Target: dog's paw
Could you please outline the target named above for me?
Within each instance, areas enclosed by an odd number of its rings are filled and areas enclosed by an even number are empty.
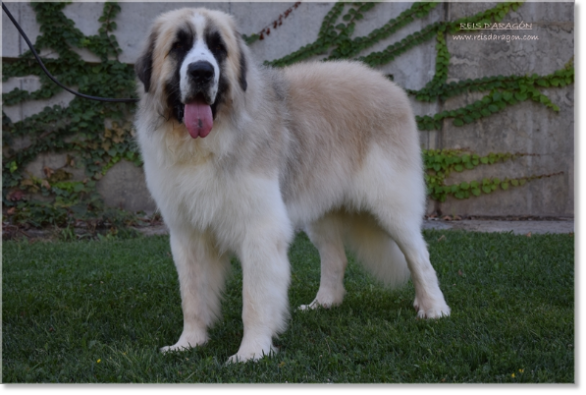
[[[416,297],[413,304],[414,307],[417,312],[417,317],[421,319],[437,319],[442,317],[446,317],[450,315],[451,311],[449,307],[444,300],[424,303],[420,303],[417,297]]]
[[[255,361],[253,358],[251,359],[246,360],[238,355],[239,354],[235,354],[231,356],[230,356],[226,362],[226,366],[227,365],[238,363],[244,363],[250,361],[250,360]]]
[[[320,308],[328,309],[332,307],[337,306],[341,304],[341,302],[327,301],[322,301],[317,298],[310,303],[311,304],[305,305],[299,305],[298,310],[306,311],[307,310],[314,310]]]
[[[177,343],[176,345],[168,346],[161,347],[159,350],[161,353],[165,353],[176,352],[186,351],[192,347],[189,344],[187,347],[183,346],[177,346]]]
[[[315,300],[309,304],[300,305],[298,308],[298,310],[305,311],[310,310],[314,310],[318,308],[323,307],[327,308],[327,306],[322,306],[316,299],[316,300]]]
[[[267,356],[271,357],[279,350],[272,346],[271,347],[267,354],[263,351],[259,352],[254,352],[240,351],[236,354],[229,357],[225,365],[237,363],[255,362],[264,357]]]
[[[206,343],[208,337],[196,336],[186,336],[182,335],[177,343],[173,345],[160,348],[160,352],[164,353],[173,352],[180,352],[188,350],[195,347],[200,346]]]

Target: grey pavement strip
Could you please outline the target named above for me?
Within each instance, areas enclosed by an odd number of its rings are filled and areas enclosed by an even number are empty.
[[[574,233],[574,220],[561,220],[557,221],[549,220],[523,220],[515,221],[493,220],[466,220],[454,221],[432,220],[425,220],[423,223],[423,229],[454,230],[460,230],[482,232],[512,232],[514,234],[525,235],[531,232],[532,234],[563,233]],[[168,234],[168,230],[165,225],[155,226],[136,229],[146,235],[161,235]]]
[[[424,220],[423,229],[455,230],[457,229],[461,230],[481,232],[513,232],[513,234],[520,234],[524,235],[530,232],[533,234],[562,233],[574,233],[574,220],[554,221],[511,221],[489,220],[464,220],[458,221]]]
[[[518,235],[535,234],[545,234],[549,233],[554,234],[574,233],[575,231],[573,218],[566,220],[520,220],[516,221],[496,220],[461,220],[455,221],[433,220],[424,220],[422,229],[453,230],[460,230],[482,232],[511,232]],[[135,229],[146,236],[159,235],[167,235],[169,231],[165,225],[154,225],[156,226],[136,227]],[[51,231],[32,229],[21,232],[26,236],[30,238],[45,238],[52,235]],[[75,234],[82,234],[87,231],[75,228]]]

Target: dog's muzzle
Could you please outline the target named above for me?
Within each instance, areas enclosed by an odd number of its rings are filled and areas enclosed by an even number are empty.
[[[214,99],[210,95],[213,89],[215,73],[212,64],[206,61],[198,61],[189,64],[187,67],[187,72],[192,88],[190,94],[187,98],[186,102],[195,100],[197,96],[203,95],[204,100],[210,105]]]
[[[209,134],[213,126],[213,113],[211,107],[215,98],[217,90],[215,86],[215,71],[213,66],[210,62],[203,60],[200,60],[187,64],[184,73],[189,85],[184,103],[184,114],[183,121],[191,137],[195,139],[199,137],[204,138]]]

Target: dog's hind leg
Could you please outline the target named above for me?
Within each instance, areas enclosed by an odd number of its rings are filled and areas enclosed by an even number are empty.
[[[450,315],[450,310],[439,287],[437,275],[430,262],[428,249],[419,228],[415,225],[410,225],[399,228],[395,226],[391,226],[387,228],[398,245],[405,255],[410,271],[416,294],[414,304],[417,314],[419,318],[437,318]]]
[[[405,257],[415,289],[416,295],[414,305],[419,318],[438,318],[450,315],[450,309],[446,303],[442,292],[439,287],[437,275],[431,264],[428,249],[421,232],[422,214],[413,211],[409,204],[394,201],[386,204],[376,204],[374,213],[383,229],[385,229],[401,250]]]
[[[184,324],[182,333],[176,344],[161,348],[161,352],[179,351],[204,344],[208,340],[207,329],[220,315],[220,296],[225,284],[225,276],[229,268],[229,260],[227,256],[219,253],[209,238],[200,234],[194,235],[187,231],[175,231],[171,229],[170,236],[171,248],[179,279]]]
[[[379,224],[395,242],[405,257],[415,289],[416,295],[414,304],[419,318],[437,318],[450,315],[450,310],[439,287],[437,275],[430,262],[429,253],[421,231],[421,226],[425,209],[425,186],[419,164],[415,162],[403,164],[402,168],[391,162],[392,156],[381,150],[372,152],[364,166],[364,170],[357,179],[359,190],[362,191],[361,200],[369,211],[373,214]],[[380,180],[393,180],[384,183]]]
[[[343,284],[344,275],[347,264],[347,259],[342,239],[343,219],[334,213],[331,213],[307,226],[305,230],[313,244],[315,245],[319,252],[321,263],[321,274],[319,290],[315,299],[309,304],[300,306],[300,310],[314,309],[318,307],[323,307],[327,308],[341,304],[345,294],[345,290]]]

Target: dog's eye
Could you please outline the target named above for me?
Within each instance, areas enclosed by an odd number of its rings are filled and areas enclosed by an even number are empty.
[[[180,51],[185,49],[185,45],[181,42],[176,42],[172,45],[172,49],[175,50],[180,50]]]
[[[208,49],[217,57],[222,58],[226,55],[227,51],[224,43],[219,33],[217,32],[211,32],[205,39]]]
[[[225,50],[223,44],[219,42],[215,43],[213,43],[210,47],[211,51],[214,53],[219,53]]]
[[[223,45],[222,44],[218,44],[214,46],[212,52],[215,54],[221,54],[225,53],[225,49]]]

